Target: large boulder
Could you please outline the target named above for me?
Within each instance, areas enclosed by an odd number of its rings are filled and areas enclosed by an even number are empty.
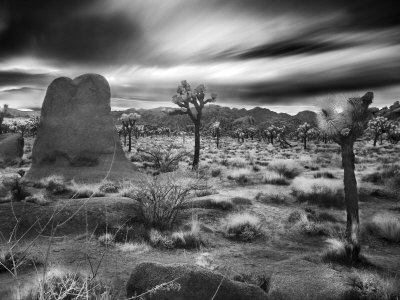
[[[106,79],[100,75],[94,74],[86,74],[73,79],[62,77],[55,79],[49,86],[43,103],[37,137],[32,150],[32,167],[25,176],[25,180],[29,181],[38,180],[53,174],[62,175],[67,180],[73,179],[79,182],[98,182],[108,174],[108,180],[136,177],[134,168],[124,155],[111,114],[110,101],[110,87]]]
[[[156,263],[147,262],[137,265],[133,271],[127,284],[127,298],[146,293],[142,299],[173,300],[202,300],[206,299],[223,300],[249,300],[267,300],[267,294],[260,288],[256,286],[230,280],[220,274],[212,272],[206,269],[190,265],[164,265]],[[159,286],[164,283],[170,283],[163,286]],[[155,289],[151,292],[146,292],[152,289]]]
[[[23,155],[24,141],[20,134],[15,134],[9,133],[0,135],[0,167],[5,167],[16,163],[21,160]]]

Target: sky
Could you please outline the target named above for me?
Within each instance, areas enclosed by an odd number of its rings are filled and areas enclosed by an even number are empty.
[[[172,107],[171,98],[181,80],[188,80],[193,87],[204,82],[209,92],[218,93],[217,105],[250,108],[255,106],[266,107],[279,112],[294,113],[305,109],[316,110],[316,105],[333,94],[356,96],[372,90],[375,94],[374,107],[387,106],[400,99],[400,7],[397,0],[300,0],[67,0],[0,0],[0,105],[6,103],[15,108],[40,108],[49,83],[59,76],[75,77],[85,73],[97,73],[106,77],[110,84],[112,95],[111,104],[113,109],[137,108]]]

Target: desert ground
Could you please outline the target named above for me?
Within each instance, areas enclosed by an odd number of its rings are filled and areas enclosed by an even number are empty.
[[[284,149],[263,141],[247,139],[242,143],[230,137],[221,137],[219,149],[212,137],[202,137],[200,164],[198,171],[190,170],[194,136],[176,137],[156,136],[134,139],[131,154],[124,145],[125,154],[141,174],[142,182],[133,185],[130,181],[111,182],[106,179],[100,184],[82,184],[74,182],[64,182],[62,178],[54,176],[46,181],[23,188],[27,195],[24,200],[0,203],[0,221],[2,248],[2,261],[9,269],[4,266],[0,275],[0,299],[28,299],[45,274],[67,272],[96,278],[104,290],[104,299],[126,299],[126,284],[133,269],[139,262],[182,263],[195,264],[207,269],[220,272],[224,277],[261,286],[270,299],[399,299],[400,256],[399,201],[400,145],[393,145],[385,141],[373,148],[371,140],[361,140],[355,143],[356,173],[360,202],[362,261],[350,265],[341,259],[346,218],[343,195],[343,174],[339,145],[310,140],[306,150],[300,141],[290,140],[292,147]],[[150,186],[157,188],[163,180],[181,188],[186,196],[176,212],[178,216],[171,225],[146,224],[138,206],[137,196]],[[16,176],[18,170],[29,170],[33,138],[26,138],[23,160],[19,166],[2,169],[0,176],[5,179]],[[161,165],[157,166],[142,149],[159,153]],[[190,153],[170,165],[166,165],[167,160],[186,151]],[[170,172],[158,174],[161,167]],[[6,258],[11,249],[14,259]],[[15,269],[10,261],[18,265]]]

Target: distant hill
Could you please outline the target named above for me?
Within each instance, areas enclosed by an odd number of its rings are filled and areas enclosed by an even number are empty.
[[[278,113],[265,108],[256,107],[250,110],[224,107],[217,105],[209,105],[204,108],[203,113],[203,125],[207,126],[209,124],[216,121],[225,121],[222,123],[231,123],[232,125],[245,123],[250,125],[251,124],[255,126],[265,126],[272,125],[281,126],[285,125],[291,129],[295,128],[302,123],[307,122],[313,126],[317,126],[316,117],[316,113],[309,111],[303,111],[294,116],[284,113]],[[166,108],[160,108],[150,109],[130,109],[123,111],[113,111],[112,113],[117,122],[119,117],[124,113],[131,113],[135,112],[141,115],[141,119],[140,123],[144,124],[169,127],[172,129],[183,129],[188,125],[192,124],[190,120],[186,115],[180,116],[170,116],[163,112]]]
[[[400,121],[400,105],[399,101],[395,101],[394,104],[389,107],[384,107],[377,112],[376,115],[388,118],[390,120]]]
[[[25,111],[11,108],[7,108],[5,112],[5,117],[8,118],[28,118],[32,116],[39,116],[40,114],[40,110],[38,111]],[[1,110],[4,111],[4,109]]]

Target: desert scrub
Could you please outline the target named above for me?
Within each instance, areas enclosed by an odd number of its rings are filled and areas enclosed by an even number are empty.
[[[12,201],[19,201],[23,200],[27,197],[31,195],[30,194],[26,188],[23,183],[21,183],[19,178],[17,177],[13,177],[3,181],[4,188],[9,191],[11,198]]]
[[[37,258],[32,257],[28,257],[26,253],[8,251],[4,249],[5,250],[0,250],[0,273],[5,272],[9,272],[13,273],[14,271],[19,269],[22,268],[32,266],[37,266],[41,263],[37,260]]]
[[[126,195],[139,202],[139,212],[145,224],[160,229],[170,229],[174,224],[176,222],[181,209],[185,208],[188,201],[188,196],[200,187],[200,183],[199,179],[190,177],[190,174],[170,173],[172,174],[164,174],[154,177],[148,177],[142,180],[143,181]]]
[[[332,173],[328,172],[318,172],[313,175],[314,178],[321,178],[334,179],[336,178]]]
[[[211,170],[211,176],[213,177],[217,177],[221,175],[221,169],[218,168],[216,169]]]
[[[216,199],[206,198],[208,199],[203,199],[191,201],[186,203],[184,208],[201,208],[208,209],[227,210],[231,210],[235,207],[231,200],[221,199]]]
[[[276,172],[277,171],[266,170],[263,175],[262,182],[266,184],[281,185],[288,185],[290,184],[287,180],[285,176],[280,173]]]
[[[292,179],[301,174],[302,172],[301,166],[295,161],[291,159],[282,159],[278,160],[275,160],[269,163],[268,168],[273,171],[275,171],[283,176],[287,178]]]
[[[172,233],[171,237],[175,248],[192,249],[197,249],[201,247],[199,246],[204,245],[204,243],[202,237],[200,233],[200,224],[197,222],[192,222],[190,230],[184,231],[179,231]]]
[[[165,147],[160,145],[152,148],[142,149],[138,149],[138,152],[142,154],[142,160],[150,163],[152,167],[158,170],[162,173],[172,172],[178,169],[178,165],[180,161],[184,160],[185,158],[189,156],[189,152],[184,151],[177,149],[172,145]]]
[[[144,242],[126,242],[124,243],[117,243],[115,244],[118,250],[119,250],[122,252],[140,253],[149,252],[151,249],[150,245]]]
[[[174,241],[169,234],[163,233],[155,229],[151,229],[149,237],[149,241],[150,245],[156,248],[174,249]]]
[[[105,193],[118,193],[120,188],[121,187],[117,184],[111,181],[105,181],[101,183],[99,187],[99,191]]]
[[[344,208],[344,203],[343,182],[322,178],[315,179],[311,179],[300,177],[293,180],[291,188],[293,196],[300,202],[307,202],[310,204],[314,204],[323,207]]]
[[[222,225],[225,236],[229,238],[236,239],[243,241],[249,242],[253,240],[262,234],[261,227],[261,223],[258,217],[254,215],[247,213],[235,213],[228,216],[224,221]]]
[[[356,258],[352,257],[353,249],[353,245],[345,240],[343,235],[342,237],[334,238],[330,238],[326,240],[327,248],[322,252],[321,257],[322,262],[329,263],[333,262],[338,264],[350,266],[355,265],[368,265],[367,261],[364,257],[360,255]]]
[[[72,191],[66,185],[64,177],[59,175],[52,175],[45,178],[34,184],[34,187],[43,188],[45,188],[46,192],[53,195],[69,194]]]
[[[82,275],[78,273],[62,273],[60,274],[51,274],[46,277],[45,282],[41,281],[35,289],[31,290],[28,296],[24,297],[23,300],[59,300],[63,299],[86,300],[92,300],[105,299],[110,300],[117,299],[117,297],[112,295],[112,292],[110,287],[102,282],[87,276]]]
[[[396,243],[400,243],[400,217],[393,214],[386,213],[382,214],[377,214],[367,223],[366,228],[368,232],[388,241]]]

